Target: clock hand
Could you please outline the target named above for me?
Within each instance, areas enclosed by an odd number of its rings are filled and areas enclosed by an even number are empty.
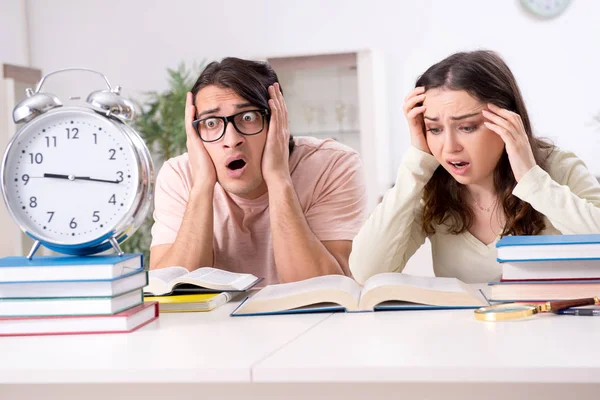
[[[99,182],[112,183],[117,184],[121,182],[114,180],[108,180],[91,178],[86,176],[80,176],[68,175],[58,174],[44,173],[43,178],[47,178],[65,179],[70,181],[79,180],[94,181]]]
[[[79,180],[83,180],[101,182],[118,184],[119,182],[120,181],[112,180],[108,180],[92,178],[84,176],[75,176],[74,179]]]
[[[45,178],[49,178],[64,179],[73,180],[72,176],[59,174],[44,173],[43,176]]]

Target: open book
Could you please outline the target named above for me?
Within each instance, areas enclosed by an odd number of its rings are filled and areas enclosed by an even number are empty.
[[[297,282],[267,286],[253,296],[246,299],[231,315],[235,316],[246,315],[277,314],[344,310],[348,312],[388,310],[447,308],[476,308],[489,305],[482,293],[474,287],[466,284],[455,278],[429,277],[421,277],[398,273],[382,273],[369,278],[362,287],[351,278],[340,275],[328,275]]]
[[[252,287],[263,279],[250,274],[234,273],[210,267],[205,267],[189,272],[186,268],[175,266],[149,271],[148,285],[144,289],[144,294],[157,296],[176,292],[180,294],[185,292],[196,293],[210,293],[226,291],[245,291]]]

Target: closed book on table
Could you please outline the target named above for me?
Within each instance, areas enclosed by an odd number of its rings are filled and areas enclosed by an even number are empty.
[[[178,295],[145,297],[145,302],[157,301],[159,304],[159,308],[160,312],[187,312],[210,311],[226,303],[231,300],[239,294],[239,292],[224,292],[220,293],[212,293],[198,294]]]
[[[122,333],[134,331],[158,318],[158,302],[148,302],[128,309],[119,313],[111,315],[77,316],[25,317],[0,318],[0,336],[56,335],[73,334]]]
[[[592,259],[588,260],[553,260],[539,261],[517,262],[506,262],[502,264],[502,281],[525,280],[578,280],[591,279],[600,280],[600,259]]]
[[[143,302],[143,291],[140,289],[113,297],[103,297],[69,298],[62,297],[56,298],[38,298],[16,299],[0,299],[0,317],[27,316],[49,316],[72,315],[98,315],[115,314],[140,304]]]
[[[586,235],[542,235],[520,236],[506,236],[499,240],[496,245],[497,249],[497,259],[499,263],[508,262],[535,261],[548,260],[571,260],[600,259],[600,234],[588,234]]]
[[[8,257],[0,258],[0,282],[58,281],[73,280],[102,280],[111,279],[128,274],[143,267],[142,254],[125,254],[121,256],[116,255],[96,256],[34,256],[30,261],[25,257]]]
[[[30,282],[0,282],[0,298],[39,298],[62,297],[112,297],[139,289],[143,288],[147,283],[147,272],[142,269],[138,269],[127,275],[123,275],[112,279],[100,280],[62,281]]]
[[[496,302],[501,301],[541,301],[562,300],[600,296],[600,280],[562,280],[560,281],[526,281],[494,282],[490,283],[489,299]]]

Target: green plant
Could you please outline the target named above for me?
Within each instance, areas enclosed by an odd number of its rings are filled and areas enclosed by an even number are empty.
[[[156,174],[163,162],[186,151],[186,137],[184,116],[185,110],[186,94],[192,87],[204,63],[187,69],[182,62],[177,69],[167,69],[169,86],[165,92],[145,92],[146,99],[139,107],[141,114],[134,122],[134,127],[141,135],[153,156]],[[151,228],[154,221],[152,215],[154,206],[152,207],[147,217],[137,231],[121,245],[123,251],[129,253],[142,252],[144,255],[146,269],[149,261],[149,249],[151,242]]]

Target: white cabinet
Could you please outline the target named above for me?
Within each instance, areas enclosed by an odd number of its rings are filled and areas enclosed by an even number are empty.
[[[354,52],[329,54],[275,56],[262,58],[271,64],[281,83],[288,110],[291,133],[295,136],[311,136],[321,138],[332,138],[353,148],[358,151],[364,163],[370,211],[380,201],[381,197],[393,183],[390,160],[390,148],[389,115],[385,78],[386,74],[383,54],[373,50],[363,50]]]
[[[3,155],[10,140],[19,128],[13,123],[12,114],[14,108],[19,102],[25,98],[25,89],[29,87],[34,88],[37,83],[41,78],[41,71],[36,69],[15,66],[3,63],[1,72],[2,74],[0,81],[0,149]],[[5,204],[3,200],[0,200],[0,257],[18,255],[26,255],[33,243],[32,239],[23,233],[10,216]]]

